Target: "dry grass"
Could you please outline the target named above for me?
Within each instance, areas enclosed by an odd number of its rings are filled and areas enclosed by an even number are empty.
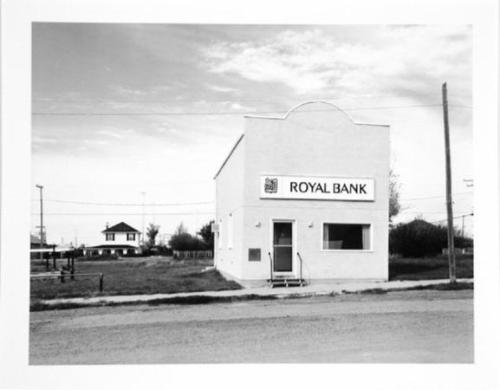
[[[437,279],[445,279],[449,277],[448,262],[447,256],[442,255],[430,258],[391,258],[389,262],[389,280],[414,280]],[[456,270],[457,278],[473,278],[473,255],[457,255],[456,260]]]
[[[67,277],[64,284],[59,279],[45,280],[31,280],[31,300],[74,297],[83,297],[105,295],[120,295],[210,291],[241,289],[240,285],[232,281],[225,280],[217,270],[204,270],[212,264],[212,260],[194,260],[174,261],[170,258],[160,257],[158,258],[133,258],[116,260],[94,261],[75,260],[76,276],[74,282]],[[79,278],[77,273],[104,273],[104,291],[99,293],[99,280],[97,276]],[[44,272],[45,268],[43,264],[35,260],[32,264],[32,273]],[[65,264],[62,260],[57,266]]]

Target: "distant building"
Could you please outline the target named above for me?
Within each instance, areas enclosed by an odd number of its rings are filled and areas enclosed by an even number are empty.
[[[216,174],[215,267],[225,275],[247,284],[259,284],[271,279],[302,284],[303,278],[312,283],[324,280],[388,280],[388,219],[389,129],[387,125],[356,123],[345,113],[333,105],[323,102],[311,102],[294,107],[283,117],[245,116],[245,130]]]
[[[32,259],[36,259],[40,258],[40,249],[41,249],[45,250],[53,248],[52,249],[56,247],[56,245],[52,244],[42,243],[42,242],[39,236],[32,234],[30,234],[30,250],[36,250],[30,253],[30,258]]]
[[[120,256],[124,256],[138,254],[140,251],[139,241],[140,243],[140,232],[124,222],[121,222],[113,226],[109,227],[102,231],[103,237],[103,244],[85,248],[84,251],[84,255],[88,256],[97,255],[111,255],[115,254]]]
[[[30,247],[31,249],[50,248],[54,247],[54,244],[52,244],[42,243],[39,237],[33,234],[30,234]]]

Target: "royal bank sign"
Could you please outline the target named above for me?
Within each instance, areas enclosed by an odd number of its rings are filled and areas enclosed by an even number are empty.
[[[363,201],[374,201],[374,180],[369,178],[350,178],[328,177],[306,177],[266,175],[261,177],[260,192],[260,198],[277,199],[299,199],[322,200],[340,200]]]

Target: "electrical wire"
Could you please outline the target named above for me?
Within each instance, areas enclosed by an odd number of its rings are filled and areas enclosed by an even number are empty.
[[[31,113],[34,116],[213,116],[252,115],[275,114],[285,114],[289,111],[278,111],[248,111],[244,112],[226,111],[212,112],[208,111],[202,112],[177,112],[173,111],[155,112],[119,112],[115,113],[109,112],[47,112],[40,111]],[[417,105],[393,106],[377,106],[369,107],[347,108],[341,110],[343,111],[381,110],[427,107],[442,107],[442,104],[415,104]],[[467,108],[472,109],[472,106],[458,105],[449,105],[449,107]],[[331,110],[303,110],[300,112],[325,112]]]
[[[92,202],[71,200],[49,199],[44,199],[44,201],[54,203],[73,204],[82,205],[105,206],[113,206],[136,207],[140,207],[144,206],[148,207],[152,207],[161,206],[159,207],[168,206],[178,206],[193,205],[214,204],[214,201],[185,202],[163,203],[128,203],[106,202]],[[32,202],[37,202],[40,200],[33,199]]]

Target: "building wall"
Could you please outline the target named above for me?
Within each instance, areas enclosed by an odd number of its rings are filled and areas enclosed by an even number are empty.
[[[102,233],[102,244],[105,245],[128,245],[139,246],[139,242],[140,238],[139,237],[139,233],[135,233],[135,240],[131,241],[127,241],[127,234],[125,233],[114,233],[115,235],[115,240],[113,241],[106,241],[106,237],[105,233]]]
[[[224,273],[240,278],[242,277],[242,252],[243,234],[242,230],[243,220],[244,180],[243,176],[245,153],[245,140],[243,137],[239,142],[232,154],[217,177],[216,182],[216,222],[219,230],[214,237],[214,263],[216,268]],[[231,227],[228,225],[232,225],[232,233],[233,238],[232,247],[229,249],[229,231]]]
[[[217,181],[217,215],[219,215],[220,194],[224,193],[230,177],[244,178],[243,200],[234,202],[233,207],[244,205],[243,212],[241,258],[232,260],[242,265],[240,271],[231,274],[243,280],[266,279],[270,276],[270,262],[268,254],[272,247],[271,225],[272,219],[295,219],[294,254],[299,251],[303,259],[303,276],[307,279],[388,279],[388,183],[389,161],[389,130],[388,126],[357,125],[343,112],[330,104],[314,103],[304,105],[290,112],[286,119],[246,118],[244,165],[230,172],[226,170],[224,182]],[[375,182],[375,202],[301,200],[260,199],[260,175],[280,175],[373,178]],[[371,223],[372,235],[372,249],[366,251],[356,250],[322,251],[322,222],[355,223]],[[261,248],[261,262],[248,261],[248,248]],[[294,267],[298,272],[298,260],[295,254]]]

